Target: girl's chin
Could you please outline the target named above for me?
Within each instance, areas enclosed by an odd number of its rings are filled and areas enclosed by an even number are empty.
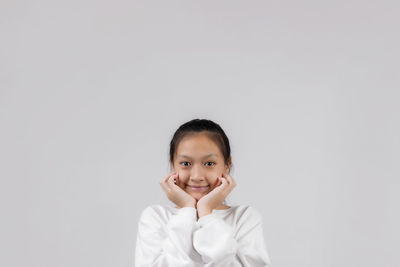
[[[192,195],[192,197],[198,201],[205,195],[203,194],[201,195]]]

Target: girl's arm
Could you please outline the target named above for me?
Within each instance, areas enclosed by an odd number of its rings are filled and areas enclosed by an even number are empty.
[[[172,216],[169,221],[163,220],[164,210],[158,207],[158,205],[153,205],[144,209],[139,219],[138,229],[135,252],[135,267],[159,267],[172,266],[176,267],[191,266],[195,266],[194,261],[201,261],[197,252],[193,248],[193,244],[192,235],[193,231],[196,226],[197,213],[195,208],[191,207],[184,207],[178,210],[178,213]]]
[[[205,267],[226,266],[231,266],[262,267],[271,266],[270,260],[263,237],[262,220],[261,214],[253,208],[247,207],[240,216],[236,225],[236,230],[222,219],[213,214],[209,214],[200,218],[197,222],[197,230],[195,230],[193,237],[193,244],[195,249],[201,256]]]

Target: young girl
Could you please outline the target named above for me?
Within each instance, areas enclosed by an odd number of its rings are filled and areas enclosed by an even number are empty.
[[[175,207],[163,205],[150,205],[142,211],[139,219],[135,253],[135,267],[201,267],[234,267],[244,266],[253,267],[270,266],[270,262],[263,236],[261,213],[249,205],[226,206],[225,199],[237,184],[229,174],[232,163],[229,141],[221,127],[215,122],[204,119],[195,119],[181,125],[175,133],[170,143],[170,156],[171,172],[160,181],[161,186],[170,201],[174,203]]]

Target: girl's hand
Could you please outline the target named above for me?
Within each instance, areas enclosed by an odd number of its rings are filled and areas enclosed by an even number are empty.
[[[163,178],[160,182],[160,184],[163,189],[166,193],[169,200],[175,203],[179,208],[186,207],[196,207],[197,200],[187,193],[174,182],[175,178],[177,180],[179,175],[175,172],[171,173],[170,173]]]
[[[197,201],[197,209],[199,217],[209,214],[223,201],[234,188],[236,186],[236,182],[234,180],[229,174],[223,173],[222,175],[217,181],[218,186],[216,187],[210,192]]]

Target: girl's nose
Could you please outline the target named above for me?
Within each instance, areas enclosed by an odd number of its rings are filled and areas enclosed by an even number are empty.
[[[196,166],[195,164],[192,169],[190,175],[190,180],[195,181],[204,181],[204,174],[202,169],[201,166]]]
[[[202,177],[195,176],[191,176],[190,179],[190,181],[197,183],[204,181],[204,178]]]

